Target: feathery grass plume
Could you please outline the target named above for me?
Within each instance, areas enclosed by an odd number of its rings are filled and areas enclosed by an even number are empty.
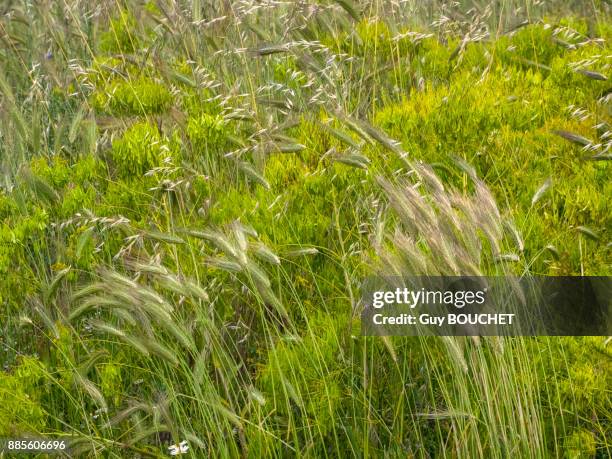
[[[184,232],[192,237],[209,241],[219,250],[230,257],[238,258],[238,250],[223,233],[217,230],[192,230],[188,229]]]
[[[383,132],[365,121],[361,121],[360,124],[362,129],[370,136],[384,147],[400,156],[404,156],[404,153],[399,142],[396,141],[390,138]]]
[[[210,257],[206,259],[206,263],[211,266],[225,271],[237,273],[243,271],[243,266],[239,263],[235,262],[225,257]]]
[[[551,187],[552,185],[552,181],[551,177],[548,177],[541,186],[537,189],[532,198],[531,203],[532,206],[538,202],[548,191]]]
[[[183,239],[173,234],[166,233],[155,231],[144,231],[143,234],[146,238],[153,240],[167,243],[172,244],[184,244],[185,242]]]
[[[339,129],[333,127],[326,123],[321,123],[321,126],[334,137],[349,146],[354,148],[358,150],[361,149],[362,145],[354,140],[349,134]]]
[[[387,194],[391,205],[402,224],[405,231],[396,233],[391,239],[396,246],[406,250],[407,258],[414,267],[428,268],[422,272],[458,275],[479,275],[482,263],[486,257],[480,235],[484,234],[492,250],[489,259],[499,252],[502,235],[502,222],[495,201],[482,181],[476,177],[471,169],[467,169],[475,189],[473,196],[465,196],[455,191],[447,191],[428,165],[416,164],[413,167],[414,176],[410,181],[403,181],[398,187],[382,177],[379,182]],[[428,249],[423,251],[419,248],[420,244]],[[397,263],[387,259],[393,266]],[[401,271],[396,268],[392,272]],[[383,258],[389,254],[383,253]]]
[[[319,253],[318,249],[314,247],[304,247],[298,249],[286,251],[281,255],[285,258],[292,258],[305,256],[310,255],[315,255]]]
[[[463,192],[446,188],[430,167],[421,163],[413,163],[411,172],[395,183],[383,178],[378,179],[397,218],[395,228],[388,229],[388,243],[379,248],[380,274],[404,277],[427,275],[480,275],[500,272],[495,263],[504,244],[503,223],[495,201],[488,188],[467,163],[460,161],[459,166],[466,172],[472,183],[472,192]],[[525,355],[526,350],[523,343],[484,338],[474,339],[455,337],[443,337],[442,342],[444,363],[439,362],[441,355],[432,353],[436,338],[416,337],[429,362],[445,367],[454,376],[438,380],[432,375],[429,383],[435,384],[441,395],[435,410],[417,415],[439,420],[441,411],[463,415],[443,417],[452,425],[450,441],[459,455],[486,448],[486,438],[496,438],[499,434],[494,427],[484,427],[477,436],[469,433],[481,422],[492,426],[499,417],[506,419],[503,428],[515,432],[515,436],[504,440],[526,454],[536,454],[543,449],[544,437],[539,409],[533,400],[537,395],[533,387],[525,387],[519,375],[508,371],[506,367],[515,365],[517,355]],[[490,399],[491,381],[497,381],[502,392],[495,397],[495,403],[478,408],[480,401]],[[513,394],[517,391],[524,393],[525,398],[518,402]],[[533,375],[537,368],[528,366],[524,371]],[[524,436],[525,423],[528,423],[529,438]],[[516,409],[522,413],[519,419],[515,418]],[[492,359],[488,356],[490,351],[496,356]],[[501,273],[506,272],[506,267],[501,267]]]
[[[333,157],[334,161],[341,163],[346,164],[350,166],[359,168],[363,169],[367,169],[369,163],[371,162],[370,159],[363,155],[355,153],[339,154]]]
[[[596,80],[603,81],[607,81],[608,79],[606,76],[598,72],[586,70],[587,69],[577,69],[576,72],[581,74],[589,78]]]
[[[238,166],[241,171],[244,172],[247,177],[255,182],[260,184],[266,189],[270,189],[270,185],[262,174],[257,171],[251,163],[244,161],[239,161]]]
[[[592,141],[580,135],[566,131],[562,130],[554,130],[553,133],[573,143],[583,146],[587,146],[592,144]]]
[[[38,315],[46,327],[53,335],[57,340],[61,336],[59,330],[56,324],[52,319],[45,307],[41,304],[35,304],[33,307],[33,311]]]
[[[523,238],[520,233],[516,227],[513,223],[509,221],[505,221],[504,224],[505,226],[512,236],[516,244],[516,248],[517,248],[519,252],[523,252],[525,248],[525,244]]]
[[[600,239],[599,235],[589,227],[581,225],[581,226],[576,227],[576,230],[580,233],[584,235],[588,238],[596,241]]]
[[[145,339],[144,344],[145,348],[152,354],[159,356],[173,366],[178,366],[179,362],[179,358],[176,352],[163,344],[159,341],[155,339]]]
[[[23,168],[21,174],[24,183],[27,187],[27,189],[33,193],[35,197],[44,201],[52,204],[56,202],[60,199],[59,195],[55,189],[42,178],[33,174],[28,168]]]
[[[92,295],[89,293],[81,293],[78,297],[79,299],[86,295],[88,297],[82,301],[79,306],[73,307],[68,317],[68,321],[74,321],[80,317],[89,310],[95,308],[102,306],[113,308],[122,308],[126,307],[124,303],[114,298],[110,298],[103,296]],[[97,289],[93,293],[99,291]]]
[[[135,284],[131,280],[117,273],[106,271],[103,275],[103,280],[100,286],[114,301],[102,300],[95,296],[87,299],[82,306],[72,313],[70,317],[74,319],[85,312],[91,306],[99,306],[104,303],[111,306],[119,306],[137,314],[142,320],[143,314],[150,317],[158,327],[168,332],[182,345],[184,350],[195,351],[195,345],[188,331],[173,316],[173,307],[159,294],[149,287]],[[189,294],[191,290],[175,277],[165,273],[162,285],[181,294]],[[173,353],[155,341],[147,340],[139,348],[143,347],[152,352],[168,358]],[[116,335],[124,338],[127,334],[119,330]],[[171,361],[176,364],[176,359],[172,356]],[[103,328],[110,333],[111,328]],[[110,325],[104,325],[104,327],[110,327]]]
[[[297,143],[293,143],[291,144],[280,144],[278,147],[281,153],[297,153],[304,150],[306,147],[305,145]]]
[[[62,281],[68,274],[72,270],[70,266],[59,271],[54,277],[51,283],[50,283],[45,291],[45,302],[48,303],[59,287]]]
[[[79,237],[77,244],[75,253],[77,259],[80,259],[85,249],[89,243],[93,238],[95,228],[92,226],[83,231]]]
[[[107,403],[103,395],[99,389],[93,382],[86,378],[77,371],[74,371],[74,381],[93,399],[102,410],[107,411],[108,407]]]
[[[265,245],[261,243],[255,245],[254,255],[262,260],[275,265],[280,265],[280,258],[269,248]]]

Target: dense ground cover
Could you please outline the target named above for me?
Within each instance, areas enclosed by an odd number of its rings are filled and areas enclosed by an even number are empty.
[[[166,456],[168,444],[188,440],[193,457],[399,457],[609,457],[611,448],[611,346],[606,338],[364,338],[359,332],[359,294],[362,278],[371,273],[602,275],[610,274],[609,85],[612,30],[606,4],[544,5],[501,2],[479,5],[432,3],[426,12],[418,2],[102,2],[98,5],[76,1],[5,5],[0,26],[0,163],[3,173],[0,194],[0,361],[0,436],[76,436],[74,454],[95,457]]]

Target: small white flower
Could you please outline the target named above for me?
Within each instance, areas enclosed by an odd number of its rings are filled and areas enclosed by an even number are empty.
[[[170,454],[170,455],[174,456],[185,454],[189,450],[189,446],[187,441],[185,440],[176,445],[172,445],[168,447]]]

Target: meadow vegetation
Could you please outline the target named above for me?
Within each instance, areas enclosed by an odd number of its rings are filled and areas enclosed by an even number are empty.
[[[187,440],[191,457],[530,457],[605,458],[612,454],[612,351],[607,337],[463,338],[385,338],[360,336],[360,285],[367,275],[384,272],[402,275],[610,275],[610,122],[611,28],[609,3],[508,0],[490,2],[346,1],[68,1],[10,2],[0,6],[0,419],[0,437],[70,435],[74,457],[166,457],[168,445]]]

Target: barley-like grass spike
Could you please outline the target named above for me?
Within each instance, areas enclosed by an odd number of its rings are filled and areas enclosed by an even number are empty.
[[[239,169],[245,173],[245,175],[255,182],[259,183],[267,189],[271,189],[269,184],[262,174],[256,171],[252,164],[248,162],[244,161],[240,161],[238,164]]]
[[[606,76],[600,73],[584,69],[577,69],[576,72],[581,74],[591,79],[602,81],[607,81],[608,79]]]
[[[538,202],[546,193],[550,188],[552,184],[552,180],[549,176],[545,181],[538,189],[535,193],[532,198],[531,203],[532,206]]]
[[[351,166],[363,169],[367,169],[367,167],[370,161],[366,156],[355,153],[351,154],[334,157],[334,161],[342,163]]]
[[[578,144],[582,146],[587,146],[592,144],[592,141],[582,136],[567,131],[561,130],[553,130],[552,132],[557,135],[571,142]]]
[[[186,242],[181,238],[172,234],[155,231],[143,231],[143,235],[148,238],[157,241],[159,241],[171,244],[183,244]]]
[[[275,265],[280,265],[280,260],[278,256],[271,250],[266,246],[262,244],[258,244],[258,245],[254,252],[256,256],[260,259]]]
[[[600,237],[595,231],[590,228],[586,226],[579,226],[575,229],[579,232],[584,235],[588,238],[596,241],[600,239]]]

